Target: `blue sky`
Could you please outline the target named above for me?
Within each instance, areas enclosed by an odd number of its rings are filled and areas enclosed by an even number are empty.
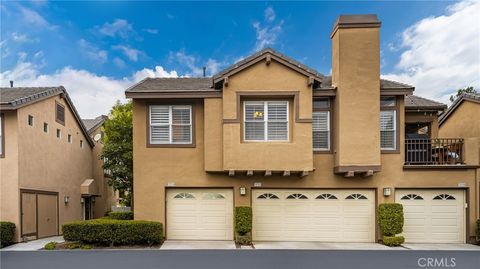
[[[114,100],[123,98],[123,90],[144,76],[200,76],[202,66],[207,66],[207,73],[212,74],[263,47],[271,47],[325,74],[329,74],[331,66],[331,48],[329,35],[336,17],[341,14],[376,13],[382,22],[381,35],[381,70],[385,77],[413,84],[427,97],[443,100],[456,88],[469,85],[478,86],[480,74],[480,26],[472,26],[467,33],[473,41],[468,44],[447,44],[442,38],[459,31],[458,27],[467,23],[480,25],[478,15],[467,19],[469,12],[480,11],[478,2],[427,1],[347,2],[164,2],[94,2],[1,1],[1,52],[0,77],[2,86],[14,79],[17,86],[31,86],[47,84],[65,84],[84,118],[107,112]],[[449,70],[431,70],[433,68],[452,64],[451,69],[458,69],[458,64],[451,61],[460,57],[468,62],[458,60],[460,65],[470,66],[475,72],[439,89],[436,85],[429,86],[435,75],[441,80]],[[420,55],[431,53],[434,58],[445,53],[449,55],[433,61]],[[425,53],[425,46],[429,44],[436,46],[433,52]],[[431,71],[427,81],[420,79],[427,71]],[[103,97],[106,101],[99,102],[93,100]]]

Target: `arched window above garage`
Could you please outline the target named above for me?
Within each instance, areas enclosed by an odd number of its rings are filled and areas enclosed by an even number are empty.
[[[195,199],[195,196],[193,194],[187,193],[179,193],[175,195],[174,198],[175,199]]]
[[[323,193],[325,194],[321,194],[316,197],[316,199],[327,200],[333,200],[338,199],[335,195],[327,193]]]
[[[409,194],[404,196],[400,199],[403,200],[424,200],[423,197],[419,196],[421,195],[413,194]]]
[[[288,198],[285,199],[308,199],[308,197],[303,194],[297,193],[293,194],[292,194],[286,197]]]
[[[267,193],[263,194],[257,197],[257,199],[278,199],[280,198],[276,195],[271,193]]]
[[[203,199],[206,200],[214,200],[225,199],[225,198],[222,194],[218,193],[214,193],[210,192],[209,193],[205,193],[203,196]]]
[[[435,200],[456,200],[455,197],[452,196],[448,194],[441,194],[436,196],[432,199]]]
[[[348,195],[345,199],[350,200],[365,200],[369,199],[365,196],[361,194],[350,194],[352,195]]]

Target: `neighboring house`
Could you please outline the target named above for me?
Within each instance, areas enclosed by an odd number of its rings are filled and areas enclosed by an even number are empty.
[[[476,140],[480,139],[480,93],[464,93],[455,100],[452,104],[439,118],[439,135],[443,137],[452,138],[463,138],[467,140]],[[478,195],[480,195],[480,167],[477,171],[477,185]],[[469,151],[480,152],[480,144],[477,149],[471,148],[465,149]],[[480,199],[477,204],[480,208]]]
[[[94,201],[92,211],[94,212],[93,217],[102,217],[106,212],[111,210],[112,206],[116,206],[118,203],[118,195],[108,183],[109,176],[109,172],[103,169],[103,162],[101,155],[103,148],[103,144],[102,142],[104,135],[102,128],[103,124],[109,117],[102,115],[92,119],[81,119],[89,135],[94,142],[94,148],[92,149],[93,173],[93,178],[95,179],[97,188],[99,188],[98,193],[102,194],[102,197]],[[87,198],[86,203],[91,202]]]
[[[104,186],[103,169],[98,156],[101,147],[97,147],[100,143],[92,139],[100,130],[99,125],[92,126],[87,131],[64,87],[17,87],[13,88],[0,88],[1,137],[0,182],[0,220],[16,223],[18,241],[51,236],[61,234],[61,225],[66,222],[104,216],[106,194]]]
[[[230,240],[234,237],[233,210],[234,206],[251,206],[253,210],[253,240],[282,241],[373,242],[382,239],[377,223],[377,204],[387,202],[398,202],[404,205],[405,217],[404,234],[407,242],[461,243],[470,241],[474,236],[475,221],[478,217],[476,178],[480,155],[467,149],[478,147],[478,140],[446,140],[438,137],[438,114],[447,107],[442,104],[412,95],[414,88],[406,84],[380,79],[380,23],[375,15],[339,16],[332,32],[332,77],[326,77],[306,66],[271,49],[265,49],[208,78],[148,78],[126,90],[126,97],[133,99],[134,219],[164,221],[167,239],[192,240]]]

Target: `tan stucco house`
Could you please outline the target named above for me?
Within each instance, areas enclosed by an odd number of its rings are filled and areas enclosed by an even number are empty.
[[[261,50],[211,77],[197,78],[147,78],[126,90],[126,96],[133,100],[134,211],[135,219],[162,221],[165,225],[167,240],[231,240],[234,236],[232,211],[235,206],[251,206],[253,210],[253,240],[282,241],[374,242],[382,238],[377,223],[377,204],[395,201],[404,205],[405,217],[404,235],[407,242],[427,242],[458,243],[469,242],[474,236],[474,222],[478,217],[479,154],[478,149],[479,138],[442,139],[438,134],[438,115],[447,108],[444,104],[412,95],[414,87],[402,83],[380,79],[380,22],[375,15],[339,16],[330,35],[332,42],[332,76],[325,76],[291,58],[270,49]]]
[[[95,119],[82,121],[64,87],[13,87],[9,88],[0,88],[0,123],[1,129],[0,188],[0,220],[15,222],[17,229],[16,241],[47,237],[60,234],[63,222],[100,217],[115,203],[111,188],[107,186],[107,180],[104,175],[100,154],[102,146],[101,141],[102,132],[101,127],[106,118],[102,116]]]

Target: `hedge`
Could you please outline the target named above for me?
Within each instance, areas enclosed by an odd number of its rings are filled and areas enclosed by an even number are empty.
[[[477,219],[476,224],[476,231],[477,241],[479,241],[480,243],[480,219]]]
[[[235,230],[237,234],[242,236],[248,233],[252,230],[252,211],[251,207],[247,207],[243,206],[245,207],[235,207]]]
[[[383,236],[383,243],[388,246],[399,246],[404,243],[405,239],[403,236]]]
[[[159,244],[163,239],[163,223],[150,221],[128,220],[98,219],[93,220],[80,221],[64,224],[62,228],[64,239],[68,241],[77,241],[85,244],[114,245],[148,245]]]
[[[14,223],[5,221],[0,221],[0,246],[1,248],[5,247],[14,243],[15,239],[15,233],[16,227]]]
[[[108,216],[110,219],[123,220],[133,220],[134,216],[133,217],[133,212],[110,212],[109,211]]]
[[[403,231],[404,220],[403,207],[401,204],[395,203],[385,203],[379,205],[378,211],[379,219],[379,224],[382,234],[386,236],[393,236],[402,233]]]

